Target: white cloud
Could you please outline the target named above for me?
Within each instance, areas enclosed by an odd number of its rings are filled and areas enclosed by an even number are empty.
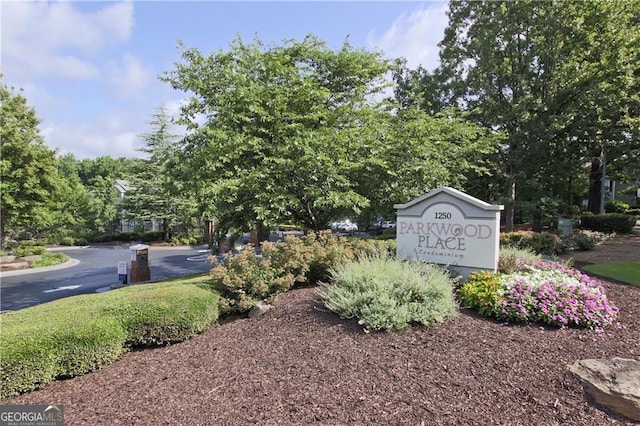
[[[139,97],[147,86],[152,76],[152,71],[147,68],[134,56],[128,53],[123,55],[120,63],[111,62],[109,65],[109,82],[115,91],[116,95],[121,98],[134,98]]]
[[[59,154],[71,153],[78,158],[93,158],[103,155],[108,155],[115,158],[120,157],[141,157],[142,153],[136,151],[144,144],[138,136],[144,129],[137,128],[142,122],[134,117],[124,118],[115,114],[104,114],[99,120],[84,125],[56,124],[41,127],[41,133],[44,137],[48,146],[53,149],[57,149]]]
[[[56,96],[41,86],[31,83],[26,83],[20,87],[20,89],[27,100],[30,106],[38,105],[36,111],[36,115],[40,118],[41,109],[57,108],[64,107],[64,100]]]
[[[403,14],[395,20],[392,24],[383,34],[379,35],[372,31],[367,38],[367,44],[371,47],[381,49],[389,58],[402,57],[407,59],[408,68],[415,68],[420,65],[429,70],[435,69],[439,62],[438,54],[439,50],[437,44],[442,40],[448,21],[446,14],[448,3],[431,3],[429,8],[420,8],[409,14]]]
[[[25,80],[42,76],[58,76],[76,79],[86,79],[97,78],[100,74],[98,69],[87,56],[95,55],[107,45],[127,40],[131,35],[134,23],[133,10],[133,2],[112,3],[92,13],[83,13],[76,9],[74,3],[68,2],[2,2],[2,50],[3,72],[8,76]]]

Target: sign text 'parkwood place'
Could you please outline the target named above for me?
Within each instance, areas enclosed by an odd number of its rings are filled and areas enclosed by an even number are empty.
[[[397,225],[398,256],[402,258],[416,258],[427,262],[476,269],[495,270],[497,266],[499,239],[499,213],[502,207],[488,204],[452,188],[444,187],[435,190],[419,198],[404,204],[393,206],[398,209]]]

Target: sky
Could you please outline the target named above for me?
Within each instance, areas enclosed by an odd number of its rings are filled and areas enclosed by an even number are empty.
[[[149,123],[153,114],[162,103],[175,115],[186,94],[173,89],[157,78],[172,69],[179,59],[178,40],[188,48],[195,47],[206,55],[221,49],[225,50],[238,35],[247,42],[257,37],[268,44],[277,45],[288,39],[302,40],[306,34],[313,34],[333,49],[339,49],[347,38],[353,47],[382,52],[388,58],[405,57],[411,69],[420,65],[431,70],[438,64],[438,42],[442,39],[446,23],[447,2],[286,1],[272,2],[172,1],[25,1],[3,0],[0,4],[0,62],[3,84],[21,90],[41,121],[40,132],[46,143],[60,155],[70,153],[79,159],[108,155],[114,157],[141,157],[140,148],[145,144],[140,135],[151,130]]]

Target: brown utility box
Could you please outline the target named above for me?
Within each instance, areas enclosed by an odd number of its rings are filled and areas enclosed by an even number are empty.
[[[150,281],[149,254],[149,246],[141,244],[137,244],[129,248],[131,251],[131,265],[130,280],[132,283]]]

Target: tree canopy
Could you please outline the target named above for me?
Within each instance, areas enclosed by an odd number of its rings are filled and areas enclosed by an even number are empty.
[[[631,149],[637,144],[638,90],[639,2],[563,2],[555,1],[543,2],[527,1],[455,1],[449,5],[449,23],[440,46],[441,67],[432,74],[419,70],[396,76],[400,84],[398,95],[406,102],[421,105],[427,109],[454,105],[473,113],[473,119],[490,129],[503,131],[506,136],[499,160],[506,177],[505,197],[508,230],[512,227],[516,193],[516,182],[528,182],[517,190],[532,200],[547,195],[572,200],[587,164],[598,170],[603,147],[607,146],[621,158],[621,153],[638,152]]]
[[[346,41],[339,50],[331,50],[312,35],[301,41],[288,41],[279,46],[265,46],[259,39],[247,44],[238,37],[228,48],[205,56],[196,49],[182,49],[182,60],[163,78],[175,88],[192,94],[188,103],[182,110],[182,123],[188,126],[189,132],[182,145],[182,153],[193,175],[191,180],[200,184],[201,191],[215,207],[215,215],[228,226],[243,228],[292,221],[311,229],[324,229],[329,221],[343,215],[359,214],[366,210],[379,209],[384,204],[388,210],[393,202],[406,201],[403,197],[431,189],[433,184],[458,182],[463,169],[446,168],[446,162],[460,152],[444,155],[443,146],[453,142],[451,149],[468,144],[464,134],[485,135],[468,122],[460,134],[461,121],[447,118],[433,119],[416,111],[399,113],[398,105],[383,99],[382,93],[390,84],[386,76],[396,68],[395,62],[383,58],[380,53],[355,49]],[[467,157],[461,156],[457,165],[462,165]]]
[[[297,221],[312,229],[322,229],[330,219],[341,212],[356,211],[368,205],[368,200],[356,191],[354,178],[362,164],[357,156],[358,134],[364,116],[376,107],[369,99],[385,87],[384,75],[392,66],[378,54],[354,49],[346,42],[339,51],[332,51],[314,37],[308,36],[302,42],[290,41],[281,46],[267,47],[258,39],[248,44],[237,38],[225,52],[221,50],[204,57],[197,49],[183,49],[182,56],[184,61],[164,77],[174,88],[193,93],[190,103],[183,110],[185,123],[191,124],[191,132],[186,139],[183,152],[195,175],[194,180],[210,187],[211,202],[216,205],[216,216],[230,226],[245,227],[284,221]],[[205,125],[195,125],[194,121],[200,115],[206,116]]]
[[[191,183],[182,179],[180,172],[182,168],[178,156],[177,145],[178,137],[172,133],[172,127],[171,120],[164,106],[159,106],[150,123],[152,132],[140,136],[145,142],[145,146],[139,150],[148,156],[140,160],[132,170],[128,180],[130,190],[126,193],[122,207],[127,218],[138,222],[157,220],[161,222],[163,232],[165,240],[169,240],[175,226],[179,223],[188,222],[195,213],[195,207],[189,196],[188,188]]]
[[[4,242],[6,231],[14,237],[25,232],[34,232],[52,223],[54,219],[53,213],[56,209],[56,196],[58,185],[58,177],[55,166],[55,153],[45,145],[38,128],[39,121],[33,108],[29,106],[25,97],[4,85],[0,85],[0,241]]]

